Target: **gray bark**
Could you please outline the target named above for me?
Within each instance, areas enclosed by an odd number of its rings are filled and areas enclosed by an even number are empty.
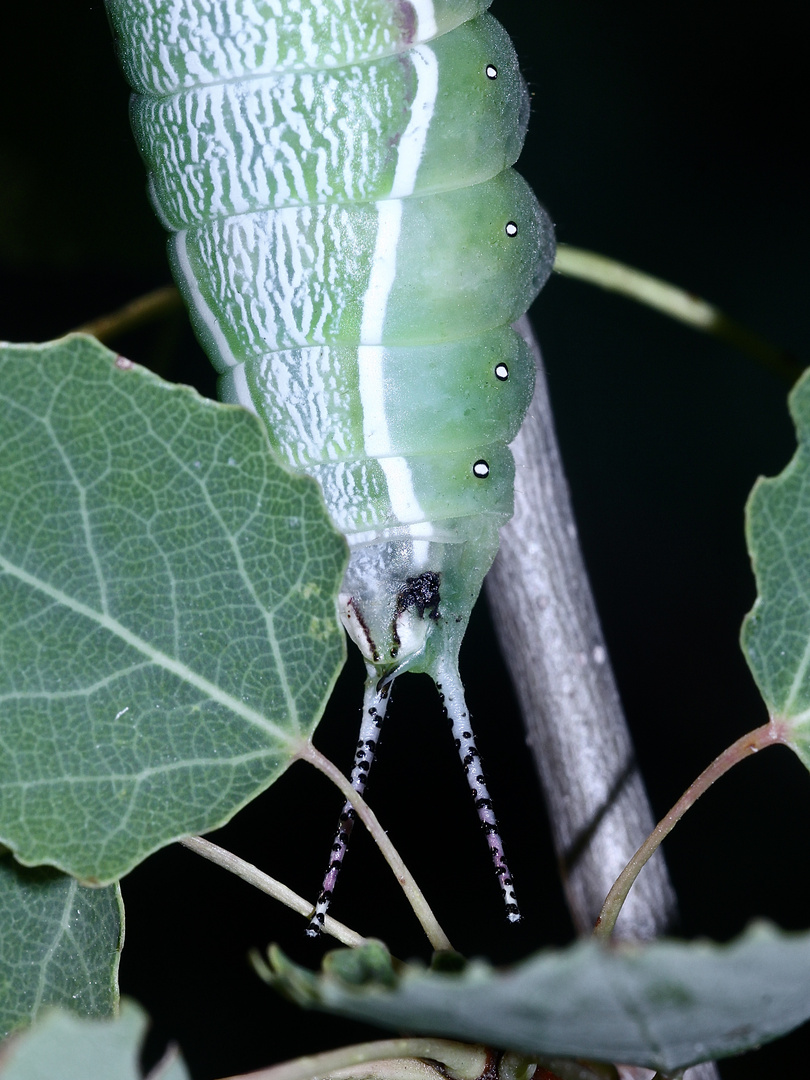
[[[517,465],[514,519],[501,532],[501,550],[485,585],[501,646],[523,713],[527,737],[548,806],[569,909],[580,934],[591,930],[610,886],[655,823],[638,768],[581,555],[569,495],[561,463],[539,349],[526,318],[516,327],[534,347],[538,365],[537,385],[530,413],[512,447]],[[658,852],[644,869],[630,893],[617,922],[616,937],[647,941],[667,930],[676,912],[676,901],[662,854]],[[712,1080],[718,1075],[714,1064],[689,1069],[687,1080]]]

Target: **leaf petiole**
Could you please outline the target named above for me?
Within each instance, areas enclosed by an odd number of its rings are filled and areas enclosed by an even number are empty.
[[[102,343],[107,344],[124,334],[137,329],[156,320],[183,310],[183,302],[178,289],[172,285],[167,285],[140,296],[115,311],[98,317],[76,328],[75,332],[91,335]]]
[[[312,904],[294,892],[282,883],[261,871],[255,866],[201,836],[189,836],[178,841],[181,845],[241,878],[308,919],[312,910]],[[367,943],[367,939],[334,919],[327,917],[322,930],[348,947],[355,948]]]
[[[365,801],[354,789],[339,769],[313,746],[311,742],[307,742],[297,756],[317,769],[335,784],[363,822],[392,870],[435,951],[451,951],[453,947],[437,920],[421,890],[374,813]]]
[[[707,333],[735,347],[791,383],[795,381],[804,369],[804,365],[793,355],[763,338],[742,324],[732,319],[714,305],[687,290],[604,255],[565,244],[559,244],[553,269],[561,275],[581,280],[627,297],[700,331]]]
[[[725,750],[700,774],[666,815],[659,822],[633,856],[610,889],[594,928],[593,936],[606,941],[612,933],[623,904],[640,871],[662,842],[686,812],[715,781],[748,756],[773,745],[789,745],[788,732],[784,722],[773,716],[768,723],[744,735]]]

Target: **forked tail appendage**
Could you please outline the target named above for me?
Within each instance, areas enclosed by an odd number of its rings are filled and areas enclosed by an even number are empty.
[[[382,681],[373,669],[369,673],[365,686],[362,719],[350,782],[353,789],[363,795],[369,771],[373,762],[393,682],[390,678]],[[338,826],[331,850],[331,857],[315,907],[306,931],[308,936],[315,937],[321,933],[342,863],[346,853],[356,814],[348,800],[341,810]]]
[[[521,918],[492,803],[483,774],[482,762],[475,743],[461,680],[456,667],[447,665],[438,670],[435,680],[447,715],[451,723],[454,740],[460,756],[481,824],[485,832],[491,856],[504,901],[507,917],[510,922],[518,922]]]

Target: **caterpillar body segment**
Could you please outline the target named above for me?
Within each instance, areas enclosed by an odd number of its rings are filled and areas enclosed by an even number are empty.
[[[293,469],[387,455],[441,454],[481,444],[512,442],[531,399],[534,382],[534,359],[525,342],[508,327],[500,327],[477,337],[472,355],[467,340],[440,344],[387,347],[327,345],[277,351],[227,370],[219,380],[221,399],[235,402],[248,396],[265,419],[276,449]],[[362,393],[371,394],[373,388],[379,398],[378,414],[386,423],[363,420]]]
[[[270,74],[206,84],[159,97],[136,94],[130,107],[133,130],[150,172],[150,196],[167,228],[179,230],[200,222],[263,210],[324,203],[367,202],[404,195],[422,194],[478,184],[515,163],[524,142],[528,117],[528,97],[508,35],[494,18],[487,15],[465,24],[430,44],[372,62],[304,73]],[[486,80],[470,80],[465,77],[473,67],[483,71],[488,63],[497,64],[497,94]],[[419,167],[410,170],[404,149],[421,141]],[[429,121],[422,130],[418,124],[420,110]]]
[[[212,83],[255,78],[263,74],[330,69],[402,53],[417,44],[443,35],[486,11],[493,0],[303,0],[299,3],[285,0],[105,0],[118,54],[127,80],[135,92],[158,97]]]

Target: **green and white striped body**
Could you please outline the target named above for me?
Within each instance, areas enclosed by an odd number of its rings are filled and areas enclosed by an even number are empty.
[[[510,167],[523,145],[529,100],[509,38],[478,0],[107,0],[126,74],[135,89],[131,121],[149,172],[150,197],[168,230],[173,268],[205,347],[221,375],[221,394],[262,414],[281,458],[318,479],[335,523],[354,552],[341,601],[341,616],[368,659],[384,670],[407,666],[433,670],[438,653],[454,655],[483,577],[497,549],[497,529],[512,513],[513,465],[508,447],[531,401],[534,362],[509,325],[525,311],[548,275],[553,255],[553,230],[527,185]],[[399,600],[404,583],[428,571],[441,575],[441,618],[428,620]]]
[[[458,651],[474,601],[498,548],[498,528],[512,515],[514,464],[508,446],[529,407],[534,383],[534,358],[510,325],[526,311],[552,269],[553,227],[524,181],[511,168],[524,142],[529,100],[510,40],[486,10],[491,0],[106,0],[124,70],[134,89],[131,121],[148,170],[151,199],[171,235],[169,256],[199,336],[219,373],[221,397],[252,409],[265,419],[274,448],[288,464],[317,478],[334,523],[347,537],[351,555],[338,604],[339,616],[365,656],[368,676],[351,786],[363,793],[393,679],[405,669],[428,671],[439,688],[494,864],[510,921],[520,916],[458,675]],[[355,816],[346,803],[309,933],[322,927]]]

